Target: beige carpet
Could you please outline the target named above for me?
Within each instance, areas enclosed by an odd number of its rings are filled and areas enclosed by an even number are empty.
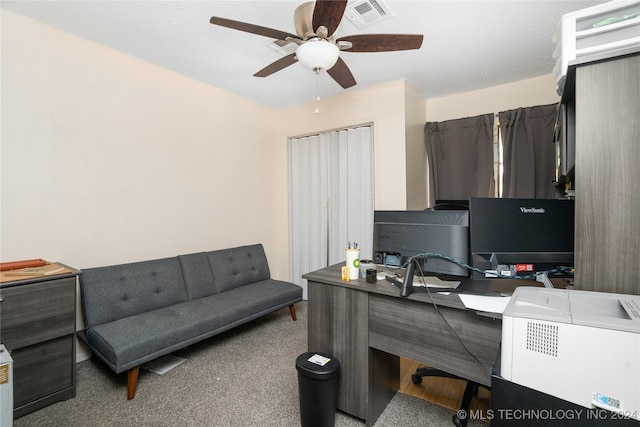
[[[135,400],[126,400],[126,374],[117,376],[100,362],[84,361],[77,365],[77,398],[57,403],[15,420],[14,427],[40,426],[44,427],[101,426],[126,427],[133,426],[281,426],[300,426],[297,374],[295,360],[297,356],[307,351],[307,302],[297,304],[298,321],[292,321],[287,308],[173,354],[187,360],[163,375],[141,369]],[[410,396],[397,394],[375,425],[380,426],[452,426],[452,411]],[[365,426],[363,421],[337,411],[336,427]]]

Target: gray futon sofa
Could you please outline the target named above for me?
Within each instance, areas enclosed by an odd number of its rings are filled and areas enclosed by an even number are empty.
[[[295,284],[272,279],[263,246],[258,244],[246,246],[112,266],[83,269],[80,284],[85,330],[77,332],[79,337],[97,357],[116,373],[128,371],[128,399],[134,398],[140,364],[144,363],[285,307],[289,307],[294,321],[296,317],[294,304],[302,299],[302,288]]]

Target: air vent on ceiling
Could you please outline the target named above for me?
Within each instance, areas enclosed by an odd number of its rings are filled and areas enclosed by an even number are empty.
[[[388,6],[381,0],[357,0],[348,5],[345,11],[345,16],[355,25],[359,28],[365,28],[383,20],[387,19],[393,16]]]
[[[289,55],[295,52],[298,46],[296,43],[283,40],[269,40],[266,44],[268,47],[276,51],[283,56]]]

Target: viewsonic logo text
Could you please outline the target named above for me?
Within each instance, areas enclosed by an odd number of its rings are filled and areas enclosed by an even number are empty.
[[[545,208],[539,208],[533,207],[529,208],[525,207],[520,207],[521,212],[527,214],[544,214],[545,212]]]

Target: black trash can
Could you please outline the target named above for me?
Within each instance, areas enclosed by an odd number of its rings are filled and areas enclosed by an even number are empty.
[[[335,423],[335,415],[337,403],[340,365],[336,358],[322,353],[314,352],[306,352],[296,358],[296,368],[298,372],[299,393],[301,420],[301,427],[333,427]]]

